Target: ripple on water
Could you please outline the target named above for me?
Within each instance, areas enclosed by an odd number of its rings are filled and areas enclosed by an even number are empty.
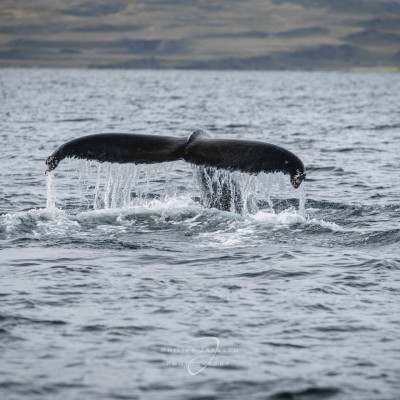
[[[2,398],[25,399],[125,398],[200,399],[397,399],[399,391],[398,356],[398,293],[400,200],[398,182],[399,104],[400,80],[389,74],[348,73],[80,70],[3,69],[0,76],[3,116],[0,121],[2,144],[2,193],[0,197],[1,367],[0,391]],[[43,162],[56,147],[75,137],[102,132],[129,132],[187,137],[200,124],[211,130],[215,137],[264,141],[278,144],[298,154],[307,168],[307,181],[294,191],[287,176],[237,177],[258,200],[251,213],[238,214],[203,208],[190,166],[182,162],[150,166],[120,166],[63,160],[55,172],[49,175],[47,194]],[[199,375],[189,375],[187,363],[201,353],[177,352],[192,340],[217,335],[221,348],[238,350],[214,355],[218,366],[207,366]]]

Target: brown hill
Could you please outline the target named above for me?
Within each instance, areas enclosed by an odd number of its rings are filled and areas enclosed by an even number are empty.
[[[1,0],[0,5],[0,66],[36,66],[152,68],[269,69],[398,69],[400,48],[400,0],[172,0],[68,0]]]

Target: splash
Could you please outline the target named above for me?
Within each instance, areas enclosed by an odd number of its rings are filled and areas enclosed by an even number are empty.
[[[232,172],[209,167],[203,167],[192,165],[192,171],[196,182],[199,188],[201,196],[201,203],[205,206],[209,208],[215,207],[230,212],[244,215],[255,214],[259,211],[259,201],[265,203],[270,211],[274,213],[274,204],[271,197],[287,199],[293,195],[294,188],[287,189],[287,180],[282,173],[275,173],[269,174],[261,173],[257,175],[248,174],[236,171]],[[304,187],[300,191],[296,191],[299,195],[299,209],[300,213],[304,214],[306,198]]]
[[[257,181],[254,176],[244,174],[240,174],[208,167],[206,168],[198,166],[192,165],[192,170],[195,180],[199,187],[201,196],[201,203],[208,208],[222,208],[222,210],[242,214],[253,213],[258,210],[255,194],[257,186]]]
[[[298,190],[300,195],[299,198],[299,214],[304,216],[305,214],[306,196],[306,184],[304,181],[303,184],[296,190]]]
[[[54,209],[56,206],[56,189],[55,184],[54,173],[53,172],[49,172],[46,176],[47,199],[46,204],[46,208],[49,209]]]
[[[170,177],[171,166],[161,168],[159,164],[151,165],[114,164],[80,160],[76,162],[68,160],[66,168],[51,172],[47,176],[47,208],[53,208],[57,206],[63,208],[79,207],[83,205],[87,209],[97,210],[108,209],[122,209],[145,204],[155,198],[165,200],[170,196],[174,196],[176,188]]]
[[[81,160],[77,161],[69,160],[62,169],[47,174],[47,209],[53,209],[59,207],[63,209],[93,210],[124,209],[140,206],[148,207],[155,200],[161,202],[166,202],[170,199],[186,196],[191,199],[197,198],[199,191],[193,183],[193,179],[188,170],[180,169],[178,163],[170,163],[146,165],[100,163],[91,161]],[[287,178],[281,173],[253,175],[239,172],[233,172],[207,167],[192,166],[192,173],[200,190],[200,203],[207,208],[215,208],[241,215],[254,215],[261,209],[267,208],[269,212],[274,213],[274,199],[287,199],[298,195],[299,213],[304,214],[306,197],[304,187],[296,190],[289,185]]]

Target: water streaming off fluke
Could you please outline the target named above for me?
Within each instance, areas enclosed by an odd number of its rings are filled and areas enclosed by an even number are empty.
[[[140,205],[148,205],[151,200],[156,199],[162,201],[179,196],[189,196],[205,207],[218,209],[244,215],[257,213],[260,207],[274,212],[273,199],[298,198],[299,213],[304,213],[305,195],[304,184],[297,191],[287,184],[287,180],[282,173],[252,175],[235,171],[231,172],[208,167],[206,168],[192,165],[193,178],[187,179],[190,174],[190,169],[177,163],[169,163],[146,165],[101,163],[82,160],[69,160],[62,165],[65,166],[47,174],[47,208],[59,207],[63,209],[83,208],[96,210],[107,209],[122,209]]]

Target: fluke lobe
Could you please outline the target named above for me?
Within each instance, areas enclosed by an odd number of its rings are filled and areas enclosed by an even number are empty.
[[[210,139],[204,130],[195,130],[188,139],[165,136],[114,133],[110,134],[106,133],[86,136],[69,141],[60,146],[46,161],[49,171],[53,171],[64,158],[75,158],[91,160],[96,160],[100,162],[148,164],[182,160],[198,166],[213,167],[230,171],[239,171],[252,174],[275,172],[282,172],[290,175],[290,181],[294,188],[298,188],[306,176],[303,163],[295,154],[277,145],[257,141],[218,139]]]

